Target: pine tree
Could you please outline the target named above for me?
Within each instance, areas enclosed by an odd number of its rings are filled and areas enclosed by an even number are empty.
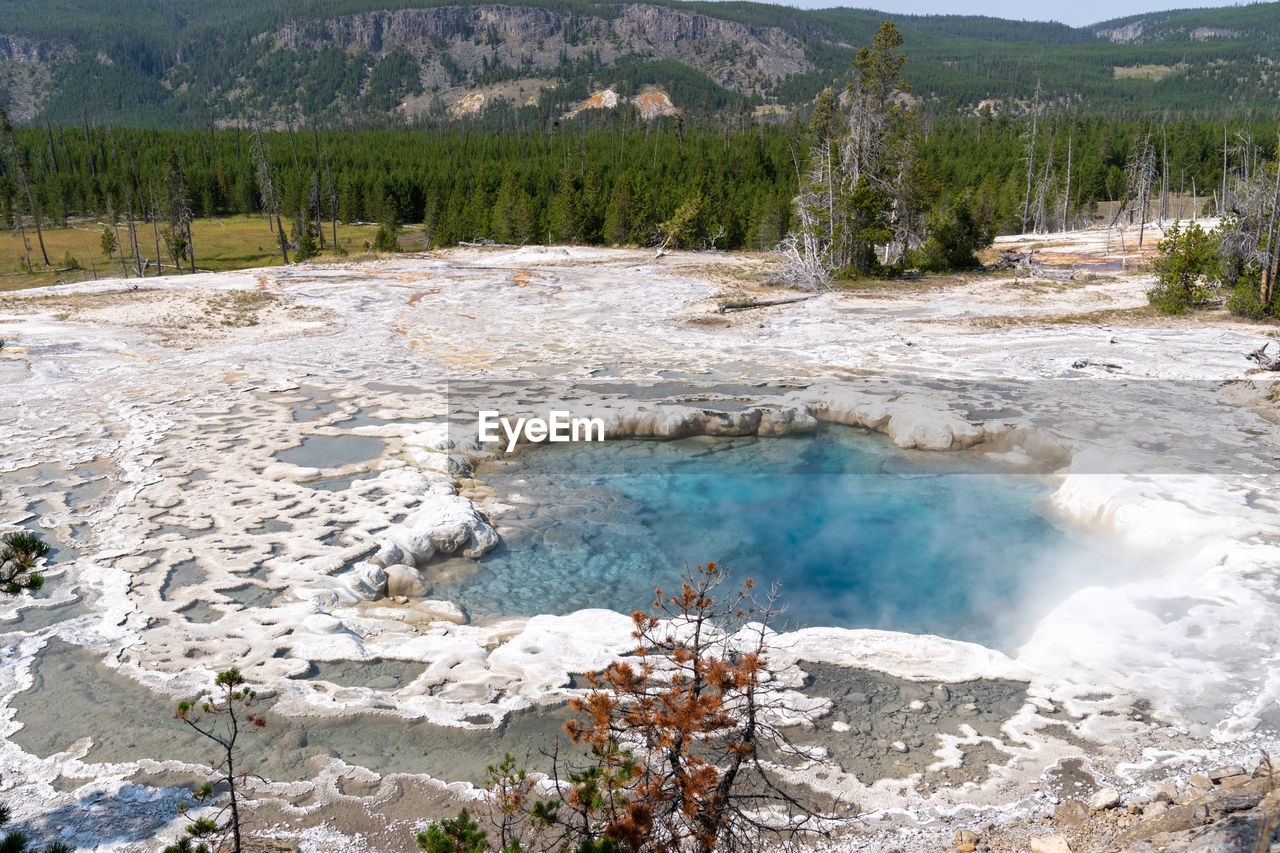
[[[898,95],[907,89],[900,76],[906,57],[898,53],[903,38],[891,22],[884,21],[870,48],[860,48],[853,66],[855,80],[846,90],[847,122],[841,127],[834,94],[827,91],[820,96],[810,123],[810,159],[795,205],[798,229],[783,246],[790,260],[789,269],[803,286],[822,287],[831,275],[867,275],[882,266],[876,247],[885,246],[885,263],[892,261],[920,242],[923,175],[918,161],[911,111],[899,103]]]
[[[548,207],[548,236],[552,243],[572,243],[578,239],[578,193],[572,174],[566,168],[561,174],[555,193],[552,197]]]
[[[194,839],[229,840],[231,853],[243,853],[241,805],[243,796],[239,788],[249,774],[243,769],[237,770],[237,743],[242,732],[258,730],[266,725],[265,718],[250,711],[257,693],[245,683],[238,669],[233,668],[217,674],[212,692],[198,700],[185,700],[179,703],[174,717],[216,745],[218,749],[218,758],[211,762],[218,784],[227,789],[227,801],[213,818],[196,818],[186,831]],[[194,795],[196,802],[202,805],[215,799],[215,786],[207,781]],[[169,846],[164,853],[182,853],[180,846]],[[184,802],[179,808],[185,813],[188,807]]]
[[[622,245],[636,241],[640,227],[639,216],[641,212],[641,206],[636,187],[633,170],[628,169],[618,178],[613,187],[605,213],[602,238],[607,245]]]
[[[496,196],[490,221],[490,230],[494,239],[501,243],[523,243],[528,241],[532,235],[533,223],[528,197],[516,178],[514,171],[508,169],[504,174]]]
[[[40,561],[48,556],[51,548],[31,532],[23,531],[15,531],[4,535],[0,542],[0,590],[11,596],[17,595],[24,591],[37,591],[43,584],[43,576],[35,571]]]

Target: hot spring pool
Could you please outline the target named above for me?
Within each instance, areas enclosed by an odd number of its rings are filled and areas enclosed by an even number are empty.
[[[431,592],[460,602],[474,619],[501,614],[567,613],[585,607],[605,607],[624,612],[651,604],[655,586],[676,590],[683,567],[713,560],[731,567],[736,580],[752,576],[762,588],[779,581],[786,627],[829,626],[880,628],[941,635],[1009,649],[1021,642],[1038,617],[1061,598],[1086,585],[1115,583],[1134,569],[1092,544],[1070,538],[1039,514],[1052,484],[1044,477],[993,473],[974,455],[902,451],[878,436],[836,426],[805,437],[738,440],[625,441],[540,447],[479,475],[511,509],[496,518],[504,544],[481,562],[448,572]]]

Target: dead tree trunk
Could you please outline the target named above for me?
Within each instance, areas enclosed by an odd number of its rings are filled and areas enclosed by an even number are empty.
[[[259,130],[255,126],[253,140],[253,151],[257,166],[257,179],[264,209],[268,216],[269,226],[273,216],[283,263],[288,266],[287,244],[279,214],[279,205],[264,144]]]
[[[35,227],[45,266],[51,266],[43,239],[39,211],[35,203],[26,172],[25,158],[17,144],[6,111],[0,108],[0,131],[8,144],[17,174],[28,203]]]
[[[138,277],[143,277],[144,271],[137,231],[136,221],[132,203],[132,199],[129,200],[127,219],[127,226],[130,239],[130,245],[135,267]]]
[[[115,211],[112,198],[108,195],[108,213],[115,238],[115,244],[119,255],[123,277],[128,278],[128,270],[125,258],[124,244],[120,239],[118,218]]]
[[[1027,233],[1032,193],[1032,186],[1035,162],[1035,152],[1037,140],[1039,104],[1041,89],[1040,80],[1036,87],[1032,113],[1032,123],[1030,137],[1024,156],[1027,162],[1026,189],[1022,210],[1021,224],[1023,233]]]
[[[156,276],[162,275],[163,270],[158,232],[158,219],[159,213],[153,188],[151,191],[152,207],[151,212],[151,223],[153,227],[153,236],[155,248],[157,268]]]
[[[1280,356],[1274,357],[1266,355],[1266,351],[1270,345],[1269,341],[1260,348],[1247,354],[1246,358],[1256,363],[1264,369],[1271,371],[1280,371]]]
[[[1060,220],[1060,226],[1061,230],[1068,230],[1069,204],[1071,188],[1072,168],[1072,149],[1073,133],[1069,131],[1066,173]]]
[[[1278,243],[1277,225],[1280,218],[1280,139],[1278,139],[1276,178],[1274,191],[1272,195],[1270,217],[1268,225],[1263,277],[1260,292],[1260,301],[1264,308],[1269,307],[1275,292],[1276,277],[1280,272],[1280,247]]]

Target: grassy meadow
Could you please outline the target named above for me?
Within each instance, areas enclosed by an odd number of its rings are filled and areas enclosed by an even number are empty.
[[[96,278],[119,278],[123,275],[119,251],[109,258],[104,255],[101,245],[103,222],[83,219],[62,227],[44,228],[44,242],[52,267],[45,267],[34,228],[28,226],[25,237],[30,245],[31,273],[27,271],[22,240],[18,232],[0,235],[0,292],[85,280]],[[207,271],[222,271],[276,265],[281,263],[277,236],[269,229],[267,218],[260,216],[231,216],[194,220],[192,230],[197,269]],[[376,225],[338,224],[338,242],[347,257],[365,253],[377,229]],[[156,275],[156,241],[150,223],[138,223],[139,250],[143,259],[150,259],[146,276]],[[400,232],[400,244],[409,251],[425,248],[423,236],[409,228]],[[325,224],[326,248],[315,261],[332,260],[340,256],[332,248],[332,225]],[[164,272],[172,273],[172,264],[161,236],[160,247]],[[126,252],[125,263],[134,277],[136,268]],[[121,242],[127,243],[126,229],[122,225],[118,231]]]

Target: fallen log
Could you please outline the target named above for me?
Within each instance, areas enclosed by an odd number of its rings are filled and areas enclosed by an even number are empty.
[[[813,298],[813,294],[791,298],[771,300],[749,300],[725,302],[719,304],[718,313],[724,313],[730,310],[741,310],[765,307],[801,302]]]
[[[1273,357],[1265,354],[1271,342],[1266,342],[1258,349],[1247,354],[1246,358],[1256,363],[1265,370],[1274,371],[1280,371],[1280,356]]]
[[[1009,250],[1001,250],[997,260],[985,268],[988,271],[1006,271],[1011,270],[1037,278],[1062,281],[1074,281],[1077,272],[1073,269],[1068,270],[1051,268],[1038,263],[1034,261],[1035,250],[1024,253]]]
[[[1117,370],[1122,369],[1122,366],[1114,363],[1093,361],[1088,359],[1080,359],[1072,363],[1073,369],[1083,369],[1090,366],[1097,367],[1109,370]]]

